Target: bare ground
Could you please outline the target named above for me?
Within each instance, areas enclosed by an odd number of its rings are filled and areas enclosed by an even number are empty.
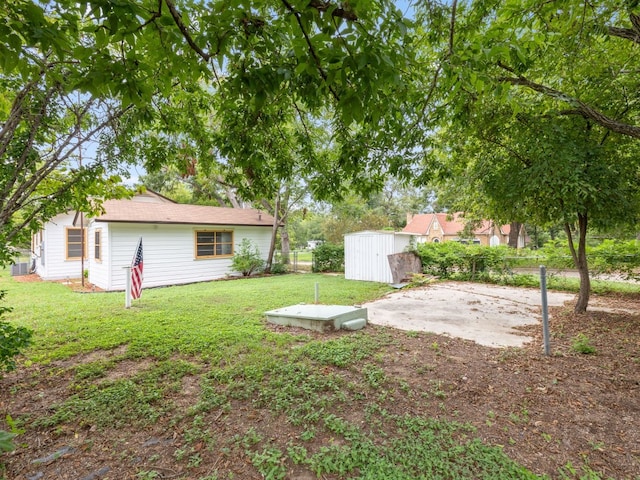
[[[536,341],[521,348],[498,349],[481,346],[470,341],[425,333],[408,333],[386,327],[367,326],[366,335],[391,335],[394,339],[380,352],[392,400],[383,405],[389,412],[469,422],[477,429],[475,434],[488,444],[501,445],[508,456],[537,473],[559,478],[562,467],[569,478],[578,478],[585,464],[605,478],[636,480],[640,478],[640,296],[598,298],[609,310],[576,317],[568,306],[552,309],[552,356],[542,356],[539,327],[523,327]],[[211,478],[262,479],[242,449],[229,448],[229,440],[253,427],[284,450],[289,440],[299,438],[301,430],[250,400],[234,400],[230,409],[210,411],[203,416],[214,442],[189,444],[191,453],[198,452],[199,464],[191,464],[179,454],[186,449],[189,421],[174,421],[174,415],[164,416],[147,428],[114,428],[68,423],[48,428],[30,426],[34,420],[51,414],[50,406],[74,395],[73,368],[94,358],[116,357],[125,350],[97,352],[42,366],[23,367],[3,378],[0,385],[0,415],[26,420],[26,432],[18,438],[19,447],[15,452],[0,456],[6,479],[77,479],[88,480],[154,478],[141,476],[141,472],[156,471],[156,478],[204,479]],[[200,373],[183,377],[181,386],[170,400],[182,411],[196,403],[201,393],[200,376],[208,370],[204,364]],[[120,379],[149,368],[150,360],[133,361],[127,358],[108,374]],[[597,353],[589,355],[576,352],[571,345],[579,332],[587,336]],[[309,470],[287,463],[287,478],[301,480],[317,478]],[[362,418],[357,403],[347,407],[335,405],[336,414],[349,415],[354,422]],[[355,381],[360,375],[357,364],[342,369],[325,367]],[[332,439],[320,435],[312,441],[317,445],[329,443]],[[566,465],[578,467],[578,476],[570,475]],[[419,395],[433,390],[436,384],[440,395]],[[336,331],[325,336],[350,335]],[[414,394],[403,395],[408,386]],[[0,429],[8,427],[0,419]]]

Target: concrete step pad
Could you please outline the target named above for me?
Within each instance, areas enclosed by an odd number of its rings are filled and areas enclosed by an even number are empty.
[[[340,327],[341,329],[348,330],[359,330],[365,327],[366,325],[366,319],[364,318],[358,318],[356,319],[350,320],[342,323]]]

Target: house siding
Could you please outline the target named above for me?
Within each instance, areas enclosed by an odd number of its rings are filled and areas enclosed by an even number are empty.
[[[345,235],[345,278],[351,280],[374,281],[384,283],[393,283],[393,278],[387,256],[391,254],[400,253],[406,250],[411,241],[412,235],[399,235],[393,232],[381,232],[365,231]]]
[[[89,282],[104,289],[110,285],[110,269],[111,253],[110,249],[111,243],[109,224],[103,223],[91,222],[88,233],[89,242]],[[96,262],[95,255],[95,231],[100,229],[102,246],[101,251],[101,260]]]
[[[82,263],[80,259],[67,260],[65,251],[66,241],[66,229],[72,225],[75,213],[61,214],[57,216],[45,225],[42,232],[42,248],[35,252],[36,258],[36,273],[45,280],[60,280],[68,278],[81,278],[82,272]],[[44,257],[44,266],[42,263],[42,257]],[[85,259],[85,268],[87,268],[86,261]]]
[[[206,230],[224,230],[233,232],[234,250],[236,251],[243,238],[250,238],[265,259],[268,254],[272,228],[239,226],[183,225],[159,224],[161,225],[94,222],[93,228],[103,228],[103,260],[101,264],[94,261],[91,266],[89,282],[105,290],[124,290],[126,285],[126,267],[130,265],[138,240],[142,237],[144,256],[144,276],[143,287],[164,286],[212,280],[239,273],[231,270],[232,256],[217,258],[195,259],[195,231]]]

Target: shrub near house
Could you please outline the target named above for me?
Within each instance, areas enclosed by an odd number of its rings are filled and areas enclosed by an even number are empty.
[[[316,246],[313,252],[313,264],[312,268],[313,272],[344,272],[344,246],[325,243]]]
[[[476,245],[466,245],[455,242],[448,242],[444,243],[419,243],[416,248],[422,263],[424,273],[448,278],[455,274],[459,278],[474,278],[479,275],[494,273],[502,274],[509,270],[509,262],[508,257],[512,250],[507,247],[488,247]]]
[[[258,249],[250,239],[244,238],[241,243],[238,250],[236,251],[232,261],[232,268],[236,271],[241,272],[243,276],[249,276],[262,270],[264,266],[265,262],[261,257]]]

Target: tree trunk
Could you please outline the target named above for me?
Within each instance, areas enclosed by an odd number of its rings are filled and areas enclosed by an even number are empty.
[[[277,194],[275,207],[273,209],[274,222],[271,239],[269,252],[266,263],[265,268],[265,273],[270,273],[274,255],[276,243],[278,227],[280,222],[279,216],[280,210],[280,197],[279,193]]]
[[[518,245],[519,234],[522,228],[522,224],[518,222],[511,222],[509,235],[508,242],[508,246],[512,248],[517,249]]]
[[[587,258],[586,255],[586,239],[588,219],[586,214],[578,214],[579,226],[579,237],[578,248],[576,252],[569,224],[565,223],[564,227],[567,235],[569,247],[573,258],[574,263],[578,271],[580,278],[580,288],[578,298],[574,309],[574,313],[581,314],[586,312],[590,296],[590,282]]]
[[[284,224],[281,229],[281,250],[282,262],[285,266],[290,264],[290,241],[286,224]]]

